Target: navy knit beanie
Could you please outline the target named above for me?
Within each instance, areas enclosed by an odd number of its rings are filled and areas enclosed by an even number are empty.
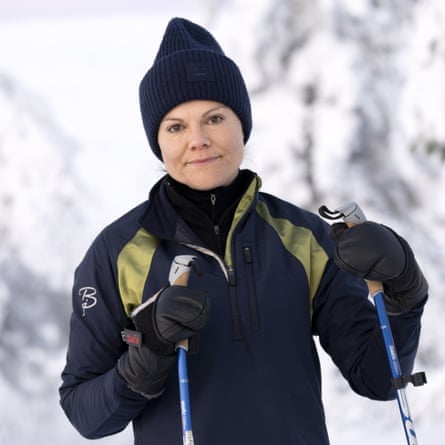
[[[192,100],[210,100],[220,102],[233,110],[239,118],[243,127],[244,143],[248,140],[252,126],[250,102],[247,90],[239,69],[233,61],[224,55],[223,51],[212,35],[204,28],[185,19],[179,18],[174,18],[169,23],[152,67],[142,79],[139,90],[140,104],[143,122],[150,146],[157,157],[162,160],[160,148],[158,144],[157,137],[160,124],[164,116],[179,104]]]

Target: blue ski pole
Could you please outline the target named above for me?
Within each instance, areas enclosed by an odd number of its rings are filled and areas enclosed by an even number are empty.
[[[177,343],[176,347],[178,358],[178,375],[180,399],[183,440],[183,445],[194,445],[194,439],[192,430],[191,411],[190,405],[189,386],[187,363],[188,338]],[[190,255],[181,255],[175,257],[170,268],[169,281],[171,285],[187,286],[191,268],[193,262],[196,258]]]
[[[415,387],[426,383],[426,375],[422,372],[413,374],[409,376],[403,376],[401,370],[400,364],[384,302],[383,289],[382,283],[376,281],[366,280],[370,295],[374,302],[383,338],[394,387],[407,443],[409,445],[416,445],[418,444],[413,421],[411,415],[406,394],[405,387],[407,383],[411,382]],[[320,207],[319,211],[322,216],[329,219],[337,219],[341,217],[346,224],[350,227],[365,222],[366,218],[362,210],[357,204],[353,202],[337,209],[335,211],[331,211],[325,206]]]
[[[180,397],[183,434],[183,445],[194,445],[194,439],[192,430],[191,415],[189,392],[189,385],[187,365],[187,357],[188,345],[178,344],[177,348],[178,354],[178,373]]]

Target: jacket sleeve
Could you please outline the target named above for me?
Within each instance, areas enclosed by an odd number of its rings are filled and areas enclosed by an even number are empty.
[[[331,259],[327,266],[323,279],[313,303],[314,316],[313,320],[314,332],[320,337],[320,343],[332,358],[354,391],[361,395],[378,400],[389,400],[396,396],[392,388],[391,373],[377,316],[374,306],[368,299],[368,291],[364,281],[338,270]],[[411,374],[416,354],[420,335],[421,308],[402,315],[390,317],[390,323],[403,375]]]
[[[116,275],[108,248],[105,236],[101,235],[93,244],[75,273],[72,300],[73,310],[71,318],[67,359],[62,375],[63,382],[59,390],[62,408],[73,425],[86,438],[99,438],[122,430],[149,403],[146,398],[131,391],[116,371],[116,365],[120,356],[126,349],[126,345],[122,342],[121,331],[128,322],[123,309],[116,283]]]

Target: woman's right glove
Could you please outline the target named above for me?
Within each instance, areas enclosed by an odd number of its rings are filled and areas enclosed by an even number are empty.
[[[330,235],[336,242],[336,247],[334,259],[338,267],[342,270],[364,279],[379,281],[383,284],[386,309],[390,315],[398,315],[420,307],[427,301],[428,284],[416,260],[413,252],[408,243],[391,229],[383,225],[369,221],[349,228],[345,223],[334,223],[330,229]]]
[[[131,316],[137,331],[124,331],[129,346],[128,350],[120,358],[117,365],[118,372],[131,389],[150,398],[158,396],[162,391],[170,369],[176,362],[175,350],[177,342],[196,335],[205,325],[209,319],[210,300],[206,292],[182,286],[173,285],[165,288],[134,310]],[[132,342],[127,339],[132,337]]]

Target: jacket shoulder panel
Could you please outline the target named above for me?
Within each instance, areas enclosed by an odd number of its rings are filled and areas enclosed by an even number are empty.
[[[119,291],[125,311],[128,317],[136,306],[141,304],[142,297],[145,285],[151,266],[154,254],[161,241],[142,228],[136,232],[134,236],[122,249],[117,258],[117,270]]]
[[[141,226],[139,220],[149,205],[147,200],[116,220],[103,229],[90,248],[83,263],[88,270],[94,267],[98,270],[97,275],[105,282],[110,281],[104,275],[104,262],[109,261],[115,277],[117,288],[125,313],[128,317],[133,308],[141,302],[146,279],[150,270],[153,256],[156,249],[160,242],[158,238],[151,234]]]
[[[256,211],[263,220],[272,227],[279,237],[285,249],[295,257],[303,266],[308,280],[311,300],[315,297],[317,291],[327,264],[329,260],[329,256],[327,252],[317,239],[314,233],[314,228],[306,224],[299,224],[296,220],[292,220],[290,214],[286,216],[284,211],[282,215],[273,215],[268,205],[265,200],[260,200],[256,207]],[[293,208],[295,214],[299,209],[289,204],[289,209]]]

